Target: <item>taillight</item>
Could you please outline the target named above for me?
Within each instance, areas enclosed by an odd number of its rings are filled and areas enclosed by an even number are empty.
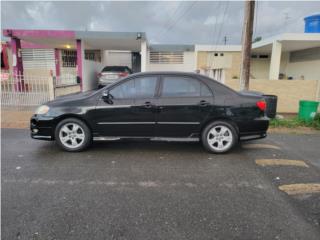
[[[262,100],[257,102],[256,103],[257,107],[262,111],[265,111],[266,109],[266,102]]]
[[[103,75],[100,73],[98,73],[97,76],[99,78]]]
[[[124,77],[128,76],[128,73],[126,72],[122,72],[117,75],[120,77]]]

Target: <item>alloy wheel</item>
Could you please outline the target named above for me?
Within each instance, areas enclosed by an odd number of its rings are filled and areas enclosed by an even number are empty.
[[[85,134],[83,128],[79,125],[75,123],[65,123],[61,128],[59,132],[59,137],[61,142],[65,147],[73,149],[76,148],[80,147],[83,143],[85,139]]]
[[[223,152],[229,148],[232,144],[233,140],[233,136],[232,132],[228,127],[221,125],[217,125],[213,127],[212,127],[208,133],[207,136],[207,141],[210,147],[211,148],[216,151],[221,152]]]

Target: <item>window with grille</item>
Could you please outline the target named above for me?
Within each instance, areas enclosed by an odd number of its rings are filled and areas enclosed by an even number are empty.
[[[74,50],[61,50],[62,67],[76,67],[77,59],[77,52]]]
[[[85,50],[85,59],[88,60],[99,62],[101,62],[101,54],[100,50]]]
[[[150,63],[159,64],[183,64],[184,60],[184,56],[183,52],[150,52],[149,61]]]

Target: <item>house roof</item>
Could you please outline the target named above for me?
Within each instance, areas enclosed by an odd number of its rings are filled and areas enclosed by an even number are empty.
[[[206,51],[223,52],[237,52],[241,51],[241,45],[195,45],[196,52],[197,51]]]
[[[180,44],[182,45],[172,44],[153,44],[149,46],[149,48],[151,51],[168,52],[184,52],[193,51],[195,50],[195,46],[193,45],[188,45]]]
[[[272,45],[274,41],[278,41],[282,43],[282,51],[285,52],[295,51],[307,49],[311,48],[320,47],[320,33],[286,33],[278,35],[265,39],[255,43],[253,43],[252,48],[252,52],[257,53],[268,53],[272,51]]]
[[[125,50],[140,51],[141,45],[141,41],[146,41],[146,34],[143,32],[110,32],[88,31],[80,31],[58,30],[32,30],[10,29],[3,29],[3,36],[16,37],[27,42],[48,46],[55,48],[66,48],[66,46],[70,46],[71,48],[75,48],[75,43],[78,38],[84,41],[86,49],[120,50]]]

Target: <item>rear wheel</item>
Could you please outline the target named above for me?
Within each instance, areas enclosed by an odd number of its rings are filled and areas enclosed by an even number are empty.
[[[204,146],[209,152],[216,153],[224,153],[230,150],[237,142],[238,137],[237,133],[235,129],[230,123],[223,121],[217,121],[210,124],[203,130],[202,135],[202,142]]]
[[[81,151],[88,147],[90,145],[92,137],[90,129],[89,129],[85,123],[80,120],[73,118],[69,118],[63,120],[57,125],[55,133],[55,138],[58,145],[63,149],[67,151],[74,152]]]

